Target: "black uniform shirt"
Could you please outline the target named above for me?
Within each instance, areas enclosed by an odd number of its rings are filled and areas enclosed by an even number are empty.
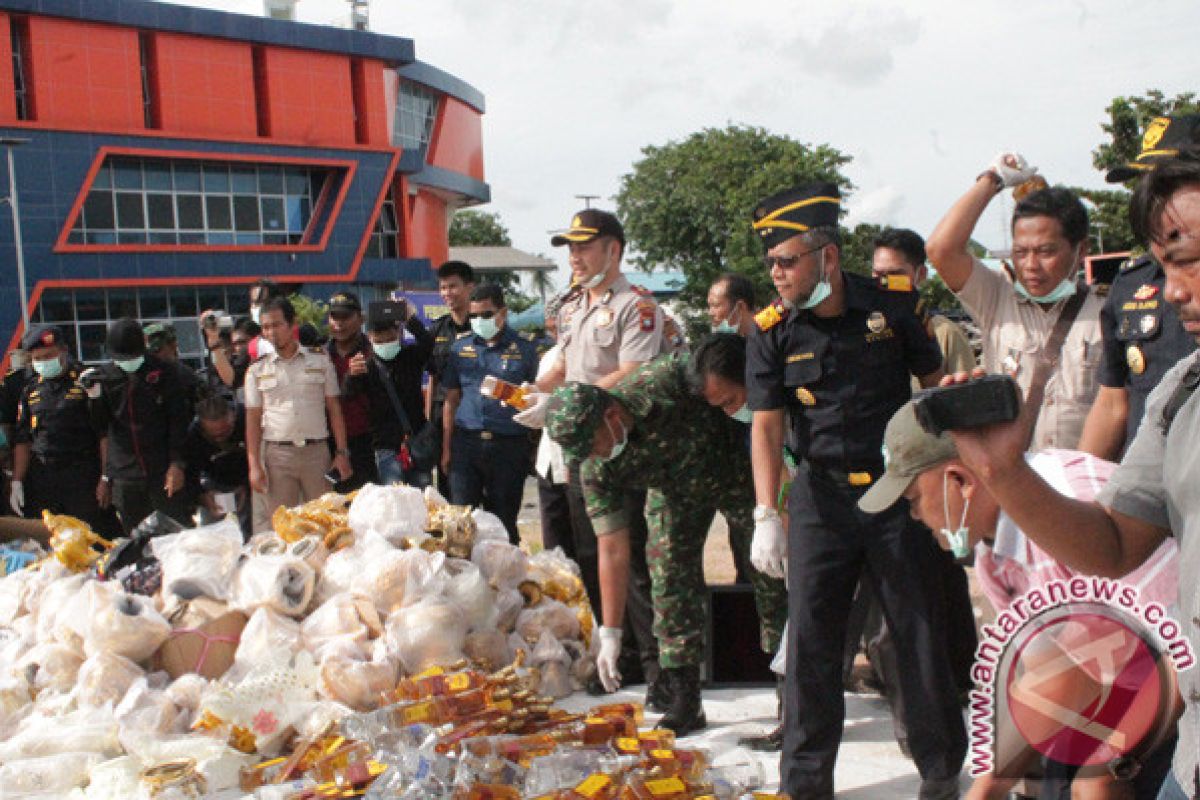
[[[200,419],[193,419],[181,450],[187,482],[197,490],[201,488],[201,479],[207,477],[211,482],[210,488],[216,491],[228,491],[249,485],[248,461],[245,446],[245,411],[238,405],[233,431],[225,441],[218,443],[205,436]]]
[[[1101,313],[1101,328],[1104,352],[1098,375],[1100,385],[1127,389],[1129,406],[1126,427],[1126,444],[1131,443],[1143,416],[1147,396],[1172,366],[1195,349],[1195,341],[1183,328],[1175,309],[1164,297],[1165,274],[1162,267],[1150,256],[1142,256],[1123,267],[1114,280]]]
[[[31,367],[25,367],[20,369],[14,369],[4,376],[3,381],[0,385],[0,424],[15,425],[18,411],[18,407],[23,390],[27,383],[36,377]]]
[[[430,331],[433,338],[432,352],[428,363],[427,370],[431,376],[437,379],[436,391],[432,399],[434,403],[444,402],[446,390],[443,377],[446,366],[449,360],[451,347],[460,336],[471,332],[469,321],[460,326],[455,322],[452,314],[448,312],[433,322]]]
[[[406,327],[416,340],[411,344],[403,344],[397,356],[389,362],[373,355],[367,362],[368,372],[364,375],[350,377],[345,384],[347,396],[364,393],[369,397],[373,446],[377,449],[397,449],[405,435],[384,382],[391,382],[408,421],[411,433],[418,433],[426,424],[421,382],[434,340],[419,318],[409,317]]]
[[[143,365],[134,373],[126,374],[114,364],[108,363],[100,367],[101,397],[90,403],[94,423],[107,432],[109,438],[107,472],[111,478],[159,481],[171,463],[181,463],[180,452],[190,419],[186,389],[180,384],[179,372],[171,365],[147,355]]]
[[[77,381],[82,368],[78,363],[70,362],[59,377],[49,379],[36,376],[26,384],[19,401],[16,424],[13,437],[14,443],[30,444],[32,455],[48,462],[60,465],[99,462],[99,439],[103,433],[95,428],[89,411],[86,393]]]
[[[786,312],[780,308],[783,319],[772,325],[756,327],[748,340],[746,374],[748,405],[752,410],[788,409],[797,457],[821,468],[849,473],[867,471],[877,478],[883,467],[881,450],[884,428],[895,411],[911,397],[910,375],[923,376],[938,370],[942,363],[942,354],[917,311],[918,296],[915,292],[884,289],[878,281],[844,272],[846,309],[839,318],[822,318],[803,310]]]

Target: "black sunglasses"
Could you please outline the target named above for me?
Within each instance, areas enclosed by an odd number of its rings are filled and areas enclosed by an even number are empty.
[[[497,312],[494,310],[488,310],[488,311],[477,313],[469,313],[469,319],[474,319],[478,318],[489,319],[493,318]]]

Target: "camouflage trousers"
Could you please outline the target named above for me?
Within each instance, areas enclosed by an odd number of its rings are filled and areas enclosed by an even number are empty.
[[[731,546],[744,548],[747,564],[753,529],[752,511],[755,499],[749,491],[735,493],[729,498],[706,498],[707,502],[650,489],[647,495],[646,518],[648,526],[647,559],[651,579],[654,614],[653,630],[659,645],[660,664],[665,668],[697,665],[703,663],[707,596],[703,567],[703,553],[707,536],[716,512],[720,511],[728,522]],[[750,566],[750,572],[761,629],[761,644],[766,653],[778,651],[788,608],[785,582],[762,574]]]

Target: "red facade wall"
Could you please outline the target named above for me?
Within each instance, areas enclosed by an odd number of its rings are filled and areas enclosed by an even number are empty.
[[[16,120],[16,101],[12,90],[13,80],[10,15],[0,13],[0,87],[7,87],[8,91],[0,91],[0,124],[10,123]]]
[[[252,50],[250,44],[164,32],[153,33],[155,40],[155,64],[158,80],[161,127],[163,131],[185,133],[189,135],[216,135],[252,138],[258,133],[253,85]]]
[[[434,269],[448,259],[448,219],[446,202],[436,194],[422,188],[412,200],[411,213],[411,225],[403,242],[406,257],[419,258],[424,257],[429,258]]]
[[[387,103],[385,73],[395,73],[382,62],[366,59],[356,59],[359,82],[355,89],[355,102],[359,118],[358,125],[360,134],[358,143],[375,146],[390,146],[389,131],[389,104]]]
[[[429,161],[431,165],[463,174],[480,181],[484,180],[481,115],[475,110],[461,101],[446,95],[442,101],[439,117],[429,154]]]
[[[83,126],[99,129],[137,130],[144,129],[138,37],[136,30],[84,22],[43,17],[29,17],[30,53],[37,122],[50,125]]]
[[[349,58],[341,55],[268,47],[262,52],[268,86],[267,109],[271,138],[317,145],[353,145],[355,141],[355,126],[352,111],[353,98]]]

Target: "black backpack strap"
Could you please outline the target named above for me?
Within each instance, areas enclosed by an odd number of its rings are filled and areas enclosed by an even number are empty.
[[[1162,417],[1160,421],[1160,427],[1165,437],[1168,432],[1178,412],[1193,394],[1200,384],[1200,358],[1192,363],[1183,376],[1163,409]]]
[[[386,365],[376,356],[372,356],[380,378],[388,395],[390,402],[399,421],[406,438],[413,434],[410,422],[404,410],[392,381],[392,376]]]

